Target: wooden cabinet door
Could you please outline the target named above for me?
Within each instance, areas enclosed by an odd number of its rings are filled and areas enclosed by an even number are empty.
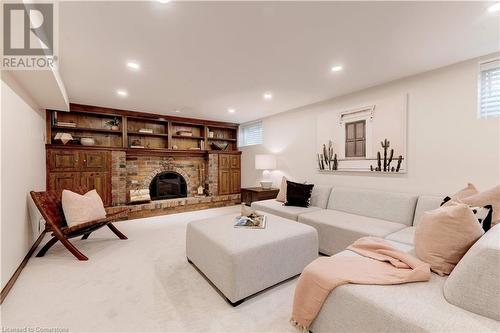
[[[80,160],[82,171],[104,171],[108,169],[108,157],[109,153],[104,151],[80,151]]]
[[[230,193],[235,194],[235,193],[239,193],[241,189],[241,173],[239,169],[232,169],[231,172],[231,189]]]
[[[61,193],[65,189],[73,191],[76,187],[80,185],[80,172],[56,172],[54,173],[50,173],[49,175],[48,190],[56,191],[57,193]]]
[[[230,155],[223,154],[219,154],[219,169],[229,169],[230,167]]]
[[[230,174],[231,174],[230,170],[219,170],[219,176],[218,191],[219,195],[222,195],[229,194],[231,190],[231,179]]]
[[[240,155],[224,154],[219,154],[219,187],[218,191],[219,195],[232,194],[240,193],[241,187],[241,180]]]
[[[233,169],[240,169],[240,155],[230,155],[230,167]]]
[[[66,150],[60,149],[62,150],[48,150],[47,153],[48,165],[49,171],[75,171],[79,170],[80,165],[79,156],[78,152],[73,150]]]
[[[86,186],[90,190],[95,189],[102,199],[105,206],[110,205],[111,195],[110,190],[109,177],[107,172],[82,172],[80,180],[82,186]]]

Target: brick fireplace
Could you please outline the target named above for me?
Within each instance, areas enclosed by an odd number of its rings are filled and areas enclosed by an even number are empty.
[[[160,156],[139,154],[135,155],[121,151],[111,151],[111,161],[112,205],[122,209],[125,204],[129,209],[129,218],[152,216],[192,210],[220,207],[240,203],[240,194],[218,195],[218,153],[195,156]],[[182,176],[186,183],[186,197],[182,197],[173,199],[153,200],[147,203],[130,205],[126,205],[129,201],[130,190],[149,189],[153,179],[166,172],[171,172]],[[205,195],[199,196],[197,191],[200,185],[205,189]]]

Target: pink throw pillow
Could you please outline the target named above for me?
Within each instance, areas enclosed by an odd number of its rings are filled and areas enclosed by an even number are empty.
[[[276,198],[276,200],[280,202],[284,202],[286,201],[287,185],[287,178],[283,176],[282,179],[281,183],[280,190]]]
[[[467,186],[456,193],[452,196],[451,195],[451,199],[457,199],[462,200],[467,197],[469,197],[473,195],[480,193],[472,183],[468,183]]]
[[[425,212],[415,230],[415,250],[417,257],[431,265],[431,270],[442,276],[450,274],[453,269],[467,251],[484,233],[484,231],[469,206],[457,200],[449,201],[446,206],[443,206],[437,209]]]
[[[69,227],[75,226],[84,223],[104,218],[106,217],[106,212],[104,208],[103,202],[96,190],[92,190],[83,195],[67,190],[63,190],[62,195],[62,206],[66,221]]]
[[[490,189],[461,199],[463,203],[473,206],[482,206],[491,205],[493,210],[492,215],[492,226],[500,222],[500,184]]]

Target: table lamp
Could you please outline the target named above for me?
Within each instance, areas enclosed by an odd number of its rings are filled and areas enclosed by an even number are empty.
[[[258,170],[263,170],[263,178],[260,182],[262,189],[268,189],[272,187],[272,181],[270,178],[269,180],[270,170],[276,169],[276,156],[269,154],[256,154],[255,157],[255,168]]]

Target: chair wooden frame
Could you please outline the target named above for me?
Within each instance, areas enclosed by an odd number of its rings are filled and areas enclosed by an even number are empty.
[[[45,228],[44,232],[52,232],[52,237],[42,248],[36,256],[41,258],[58,240],[79,260],[88,260],[88,258],[75,247],[69,240],[71,238],[82,236],[82,239],[87,239],[91,233],[102,227],[106,226],[119,238],[123,240],[128,238],[111,223],[119,219],[127,217],[128,210],[126,209],[116,212],[108,214],[105,218],[81,224],[76,226],[68,227],[63,213],[61,201],[61,193],[57,193],[53,191],[39,192],[31,191],[30,195],[45,221]],[[87,188],[80,187],[74,190],[76,193],[83,194],[87,192]]]

